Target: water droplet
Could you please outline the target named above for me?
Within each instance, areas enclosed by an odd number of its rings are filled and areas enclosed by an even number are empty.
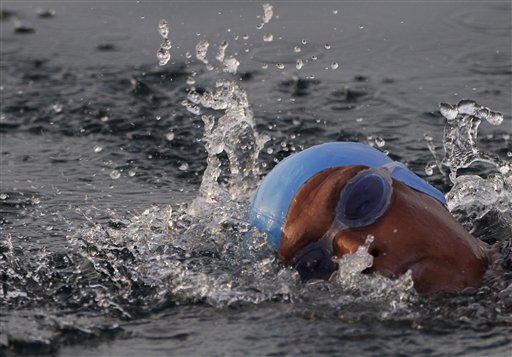
[[[493,125],[500,125],[503,121],[503,114],[498,112],[495,112],[491,111],[486,119],[487,119],[488,122]]]
[[[508,153],[507,151],[507,156],[510,157],[512,157],[512,153],[510,150]]]
[[[314,61],[315,61],[319,58],[315,55],[314,55],[310,57],[312,58],[311,59]]]
[[[133,170],[131,170],[128,172],[128,176],[130,177],[134,177],[136,174],[137,173]]]
[[[52,105],[52,109],[57,113],[60,113],[61,112],[63,108],[62,104],[58,103],[56,103]]]
[[[375,143],[377,146],[378,147],[383,147],[385,145],[385,141],[382,137],[378,136],[376,137],[375,138]]]
[[[331,45],[329,44],[325,44],[325,49],[330,50],[331,49]]]
[[[114,170],[110,173],[110,177],[115,180],[119,179],[121,175],[121,172],[118,170]]]
[[[268,154],[272,154],[273,152],[273,148],[269,147],[269,149],[268,147],[266,151]]]
[[[339,65],[337,62],[332,62],[331,65],[331,69],[335,70],[338,69]]]
[[[297,59],[296,64],[296,68],[299,70],[303,67],[304,63],[302,59]]]
[[[232,58],[225,59],[223,63],[224,66],[223,71],[224,72],[235,74],[236,74],[238,66],[239,66],[240,62],[235,58],[231,57]]]
[[[364,25],[360,25],[359,28],[360,29],[364,29],[365,28]]]
[[[189,59],[193,56],[192,55],[188,50],[185,54],[185,56],[188,60]]]
[[[161,45],[161,48],[165,50],[170,50],[172,47],[171,42],[170,40],[166,38],[166,40],[165,38]]]
[[[201,40],[196,46],[196,58],[206,64],[208,64],[208,60],[207,57],[206,57],[209,45],[209,42],[205,40]]]
[[[294,46],[294,52],[297,53],[301,52],[301,48],[298,46]]]
[[[360,123],[360,121],[361,123],[364,119],[360,117],[361,118],[356,118],[356,122]]]
[[[301,42],[304,46],[305,45],[307,44],[307,40],[306,39],[302,39]]]
[[[33,205],[37,205],[40,204],[41,200],[40,202],[40,198],[36,197],[32,197],[31,201]]]
[[[103,147],[99,145],[96,145],[94,148],[94,152],[97,153],[101,152],[103,149]]]
[[[434,174],[433,173],[434,169],[437,165],[435,161],[429,161],[425,167],[425,171],[426,175],[430,176]]]
[[[456,118],[458,114],[458,109],[453,106],[447,103],[442,103],[439,105],[440,111],[440,113],[448,120],[452,120]]]
[[[189,164],[185,162],[183,163],[179,166],[179,170],[183,171],[187,171],[189,167]]]
[[[276,66],[278,69],[284,69],[285,67],[283,63],[277,63]]]
[[[266,33],[268,34],[265,34],[263,38],[264,42],[272,42],[273,40],[273,35],[270,33]]]
[[[225,51],[228,46],[228,42],[227,41],[223,41],[218,47],[216,58],[219,62],[223,62],[225,58]]]
[[[167,37],[169,34],[169,25],[167,22],[167,20],[163,20],[162,18],[158,24],[158,30],[163,38],[167,38]]]
[[[175,136],[176,135],[172,132],[168,132],[170,133],[167,133],[165,137],[166,137],[166,140],[170,141],[174,140]]]
[[[4,193],[1,193],[0,196],[0,200],[4,200],[8,198],[8,195]]]
[[[337,13],[338,15],[338,9],[337,11],[336,9],[331,12],[336,15]]]
[[[245,40],[248,40],[249,36],[246,34],[245,34],[241,37]]]
[[[195,84],[196,82],[194,78],[192,77],[188,77],[186,82],[188,86],[189,84],[190,86]]]
[[[262,66],[262,69],[267,69],[268,68],[268,64],[262,64],[261,68]]]
[[[264,12],[263,19],[262,19],[264,23],[268,23],[272,18],[273,16],[273,7],[271,4],[267,3],[266,3],[262,5],[263,7]]]
[[[162,66],[166,64],[167,64],[171,57],[170,52],[162,48],[160,48],[157,52],[157,58],[159,61],[159,65]]]

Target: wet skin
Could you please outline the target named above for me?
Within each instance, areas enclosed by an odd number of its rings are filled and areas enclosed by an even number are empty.
[[[336,235],[333,242],[333,248],[336,256],[355,252],[365,241],[369,234],[375,237],[368,250],[374,258],[373,265],[365,273],[377,273],[393,278],[398,277],[411,269],[415,289],[421,293],[456,292],[468,287],[478,287],[489,264],[489,247],[469,234],[441,203],[426,194],[414,190],[396,180],[393,180],[393,194],[388,211],[377,221],[368,227],[343,231]],[[320,172],[312,178],[301,188],[292,201],[282,232],[282,237],[279,255],[283,262],[290,263],[299,250],[322,237],[332,224],[335,209],[340,193],[346,182],[358,172],[368,167],[359,165],[333,168]]]

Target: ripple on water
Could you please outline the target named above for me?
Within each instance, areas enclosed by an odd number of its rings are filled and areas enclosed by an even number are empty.
[[[512,73],[512,59],[510,53],[510,49],[508,52],[505,48],[503,52],[499,50],[489,51],[481,50],[473,52],[461,54],[457,60],[458,63],[472,73],[476,74],[510,76]]]
[[[482,4],[478,7],[466,7],[461,4],[458,9],[454,11],[448,16],[444,20],[447,26],[459,26],[465,29],[476,33],[508,37],[512,29],[510,13],[511,10],[510,3],[504,2],[496,2],[498,3]],[[489,6],[493,10],[489,13]]]

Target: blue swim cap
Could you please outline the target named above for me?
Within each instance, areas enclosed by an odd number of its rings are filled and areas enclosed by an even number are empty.
[[[274,249],[279,249],[281,238],[281,232],[292,200],[301,187],[313,176],[326,169],[339,166],[364,165],[371,167],[379,167],[393,161],[383,153],[365,144],[353,142],[332,142],[311,147],[301,152],[289,156],[277,165],[273,169],[263,180],[253,195],[250,201],[248,213],[249,222],[258,229],[267,233],[269,242]],[[418,191],[422,192],[436,199],[446,207],[447,204],[443,194],[404,166],[399,166],[393,170],[391,177]]]

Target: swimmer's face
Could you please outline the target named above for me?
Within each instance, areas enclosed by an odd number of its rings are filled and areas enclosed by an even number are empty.
[[[374,235],[374,240],[367,251],[374,257],[373,264],[365,273],[376,272],[392,278],[397,277],[410,270],[416,290],[422,293],[429,293],[459,291],[465,287],[478,286],[487,267],[488,261],[483,243],[473,237],[457,222],[443,205],[428,195],[414,190],[398,181],[392,180],[393,192],[390,204],[385,213],[372,224],[362,228],[343,230],[333,236],[333,254],[337,256],[355,252],[366,240],[369,235]],[[279,255],[284,262],[291,263],[300,251],[323,236],[331,226],[335,216],[335,210],[342,190],[346,183],[366,166],[348,166],[326,170],[316,175],[305,184],[297,194],[291,204],[283,230]]]

